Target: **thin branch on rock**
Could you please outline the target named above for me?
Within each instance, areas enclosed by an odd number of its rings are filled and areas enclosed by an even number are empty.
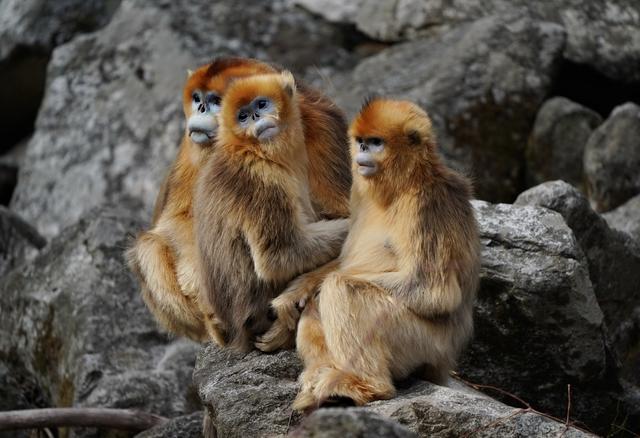
[[[560,436],[564,436],[568,429],[573,428],[585,433],[594,434],[590,430],[578,426],[575,421],[570,421],[571,397],[571,388],[568,384],[568,401],[566,418],[562,419],[546,413],[539,411],[534,408],[527,402],[521,398],[503,389],[494,386],[472,383],[460,377],[456,372],[451,372],[452,377],[467,385],[472,388],[482,392],[482,389],[494,391],[506,396],[516,401],[524,406],[524,408],[519,409],[504,417],[498,419],[488,424],[470,432],[464,435],[465,438],[470,437],[484,430],[504,423],[508,420],[516,416],[528,413],[536,414],[565,425],[565,428]]]
[[[168,420],[163,417],[135,410],[100,408],[47,408],[43,409],[35,409],[0,412],[0,430],[33,429],[38,429],[54,427],[89,427],[106,428],[133,431],[142,431],[161,424]]]

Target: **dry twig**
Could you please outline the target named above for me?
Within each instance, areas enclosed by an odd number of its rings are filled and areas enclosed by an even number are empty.
[[[33,429],[40,429],[54,427],[87,427],[108,428],[135,431],[141,431],[166,422],[167,418],[147,413],[133,410],[123,409],[93,408],[46,408],[44,409],[35,409],[0,412],[0,430]]]

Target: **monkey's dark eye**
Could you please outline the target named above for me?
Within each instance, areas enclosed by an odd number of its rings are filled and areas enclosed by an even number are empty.
[[[200,96],[196,93],[195,92],[192,96],[193,101],[197,104],[198,104],[202,101],[201,100]]]
[[[373,137],[369,139],[369,141],[372,145],[377,146],[378,146],[382,145],[383,141],[381,138]]]
[[[238,119],[240,122],[244,122],[246,121],[248,117],[248,113],[244,111],[240,111],[238,115]]]
[[[212,105],[220,105],[221,100],[220,96],[218,96],[214,94],[209,94],[211,95],[207,95],[206,100],[207,100],[207,104]]]
[[[263,99],[262,99],[257,102],[258,109],[264,109],[267,105],[268,104],[267,100]]]
[[[355,137],[355,139],[356,143],[361,144],[363,142],[361,137]]]

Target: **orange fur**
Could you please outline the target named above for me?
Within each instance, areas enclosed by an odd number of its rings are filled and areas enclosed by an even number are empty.
[[[161,187],[157,198],[152,220],[152,229],[142,234],[127,254],[130,267],[138,276],[146,303],[160,324],[171,332],[202,341],[210,339],[222,344],[217,319],[199,292],[199,276],[195,247],[192,206],[195,183],[211,148],[195,144],[185,132],[179,151],[168,175]],[[315,91],[305,87],[299,94],[303,128],[308,137],[307,150],[313,161],[309,174],[313,207],[319,215],[327,217],[345,217],[348,213],[347,195],[350,185],[350,172],[342,157],[347,154],[346,127],[343,116],[331,101]],[[234,79],[261,74],[278,72],[276,68],[256,60],[241,58],[222,58],[191,72],[183,90],[183,107],[186,120],[192,115],[192,93],[197,90],[214,92],[221,97]],[[149,240],[157,242],[151,246],[142,244]]]
[[[336,269],[319,273],[324,277],[314,304],[304,310],[298,327],[297,348],[306,366],[301,378],[301,392],[295,404],[296,409],[305,410],[334,397],[348,397],[357,405],[393,396],[393,379],[401,379],[418,369],[426,369],[437,383],[444,383],[460,351],[472,334],[472,306],[478,282],[479,262],[479,241],[476,223],[470,203],[470,185],[464,178],[444,166],[438,157],[430,120],[425,112],[410,102],[377,99],[366,103],[351,125],[354,182],[351,197],[351,226]],[[354,159],[362,142],[372,138],[381,139],[385,147],[374,154],[377,172],[362,176]],[[294,285],[286,293],[298,300],[315,280],[298,282],[304,289],[301,293]],[[303,327],[315,324],[315,333]]]
[[[235,80],[226,91],[218,117],[220,127],[214,151],[202,171],[198,182],[194,207],[197,229],[196,234],[204,280],[203,289],[220,320],[229,346],[243,352],[252,348],[256,335],[264,332],[269,326],[268,304],[293,277],[318,266],[337,256],[345,236],[348,223],[345,219],[329,221],[323,220],[314,222],[316,215],[309,198],[307,160],[304,130],[294,78],[288,71],[254,76]],[[258,131],[267,122],[273,129],[270,137],[261,137]],[[259,101],[265,101],[265,110],[254,110]],[[247,116],[240,121],[239,116],[241,112]]]

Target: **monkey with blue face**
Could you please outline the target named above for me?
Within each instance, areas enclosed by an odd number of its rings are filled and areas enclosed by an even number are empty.
[[[240,351],[252,349],[256,336],[267,330],[271,324],[269,304],[295,276],[324,264],[338,255],[348,228],[348,219],[318,220],[309,196],[309,179],[307,146],[295,81],[289,72],[247,77],[233,81],[225,93],[219,115],[219,130],[213,153],[202,170],[197,186],[194,205],[196,236],[203,276],[202,288],[219,320],[225,344]]]
[[[470,200],[472,187],[466,178],[445,166],[438,154],[430,118],[422,109],[410,102],[377,98],[366,101],[350,128],[353,182],[351,197],[351,223],[348,235],[338,260],[297,278],[273,303],[278,319],[257,344],[262,350],[269,351],[289,343],[298,317],[296,347],[306,367],[300,377],[301,388],[293,408],[305,411],[330,402],[349,400],[357,405],[391,397],[395,394],[394,380],[401,379],[418,370],[435,383],[445,383],[461,350],[469,339],[473,328],[473,304],[479,279],[480,245],[477,226]],[[301,302],[306,302],[302,314],[297,310]]]
[[[193,220],[193,194],[198,175],[215,145],[221,101],[228,86],[235,79],[261,74],[278,72],[275,67],[257,60],[242,58],[220,58],[190,73],[183,91],[183,108],[186,120],[186,129],[176,158],[158,194],[150,230],[140,233],[133,246],[126,252],[129,266],[139,279],[142,297],[160,325],[170,332],[200,341],[212,340],[222,346],[224,341],[217,327],[217,318],[202,294]],[[346,137],[346,123],[340,110],[327,98],[313,89],[299,85],[296,95],[305,137],[306,151],[311,163],[308,167],[309,188],[314,212],[321,217],[343,217],[348,215],[348,195],[351,179],[348,162],[348,147]]]

